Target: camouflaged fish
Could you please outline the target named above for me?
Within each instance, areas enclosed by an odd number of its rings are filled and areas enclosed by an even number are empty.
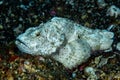
[[[67,68],[71,69],[72,68],[86,61],[90,56],[91,51],[102,50],[106,50],[110,48],[111,48],[111,44],[113,43],[113,39],[114,35],[113,32],[110,32],[106,30],[102,30],[96,29],[94,30],[83,26],[68,19],[59,17],[53,17],[52,19],[45,23],[41,23],[38,27],[32,27],[28,29],[22,34],[21,34],[17,37],[16,42],[15,42],[17,46],[22,52],[27,53],[33,55],[51,56],[52,58],[61,63]]]

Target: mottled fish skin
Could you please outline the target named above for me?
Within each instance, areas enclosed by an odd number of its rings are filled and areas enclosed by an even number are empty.
[[[111,48],[111,43],[112,45],[114,35],[113,33],[106,30],[102,30],[96,29],[95,30],[85,27],[70,20],[65,18],[57,17],[53,17],[52,19],[45,23],[40,24],[38,27],[32,27],[28,29],[22,34],[17,37],[16,42],[15,42],[18,48],[23,52],[34,55],[50,56],[54,58],[56,60],[63,64],[66,68],[70,68],[70,69],[86,61],[90,56],[91,51],[100,50],[105,50]]]

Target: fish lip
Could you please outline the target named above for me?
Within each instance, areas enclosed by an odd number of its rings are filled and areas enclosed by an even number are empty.
[[[20,39],[18,37],[15,42],[16,45],[18,45],[18,47],[21,51],[21,48],[22,50],[25,49],[31,50],[29,46],[27,46],[27,44]],[[22,47],[21,46],[25,47],[22,49]]]
[[[34,50],[33,50],[28,46],[30,45],[28,45],[23,41],[21,39],[17,38],[15,42],[15,43],[20,51],[24,53],[30,54],[34,54],[35,53]]]
[[[16,41],[17,42],[27,47],[28,47],[23,41],[17,38]]]

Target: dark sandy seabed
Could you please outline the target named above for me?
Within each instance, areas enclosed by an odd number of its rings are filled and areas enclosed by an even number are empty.
[[[97,68],[96,75],[98,76],[99,80],[119,80],[120,78],[120,52],[118,51],[114,48],[117,42],[120,42],[120,17],[119,15],[116,19],[115,17],[106,16],[106,12],[108,8],[112,5],[115,5],[120,8],[120,0],[104,0],[107,4],[107,6],[103,8],[100,8],[97,3],[96,0],[71,0],[69,1],[73,1],[74,4],[66,4],[66,0],[0,0],[0,80],[86,80],[89,76],[84,72],[84,68],[88,66],[90,66],[94,68]],[[36,56],[32,56],[28,54],[25,54],[19,51],[14,43],[15,40],[18,35],[22,33],[28,28],[34,26],[38,26],[40,23],[45,22],[55,16],[64,17],[72,20],[82,25],[95,29],[107,29],[113,23],[116,27],[111,30],[111,31],[115,33],[114,41],[113,46],[112,45],[113,50],[109,52],[101,52],[103,51],[94,52],[89,60],[85,63],[71,70],[67,69],[61,64],[53,60],[48,57]]]

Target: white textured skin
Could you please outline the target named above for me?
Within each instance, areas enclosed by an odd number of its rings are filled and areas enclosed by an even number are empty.
[[[109,32],[105,30],[101,30],[95,29],[97,30],[90,30],[86,32],[85,32],[83,36],[81,36],[81,38],[87,41],[91,47],[93,51],[98,50],[104,50],[109,49],[113,41],[112,39],[114,35],[112,32]]]
[[[60,50],[59,54],[57,54],[53,55],[53,58],[58,61],[60,62],[66,67],[70,69],[86,61],[90,56],[91,48],[90,47],[85,41],[81,40],[77,39],[79,40],[75,40],[69,43],[64,47]]]
[[[66,68],[70,68],[70,69],[86,61],[90,56],[91,50],[95,51],[96,50],[105,50],[111,48],[111,45],[113,41],[113,39],[112,39],[114,35],[113,33],[105,30],[101,30],[95,29],[97,30],[90,29],[80,25],[72,21],[65,18],[55,17],[49,21],[45,23],[40,24],[38,27],[33,27],[26,30],[25,33],[22,34],[17,37],[16,44],[20,50],[26,53],[34,55],[42,55],[44,56],[49,55],[53,57],[56,60],[62,63]]]
[[[58,29],[59,26],[55,26],[57,25],[54,23],[48,22],[48,24],[42,24],[38,27],[29,28],[24,34],[22,34],[16,38],[23,42],[27,45],[29,46],[27,47],[23,46],[23,44],[18,42],[17,40],[16,43],[19,49],[24,52],[35,55],[39,54],[37,55],[48,55],[56,51],[57,46],[58,47],[63,43],[64,39],[64,35],[61,34],[62,32],[63,31]],[[48,25],[50,24],[53,26]],[[36,35],[39,34],[39,36]],[[43,28],[44,26],[44,30]]]

